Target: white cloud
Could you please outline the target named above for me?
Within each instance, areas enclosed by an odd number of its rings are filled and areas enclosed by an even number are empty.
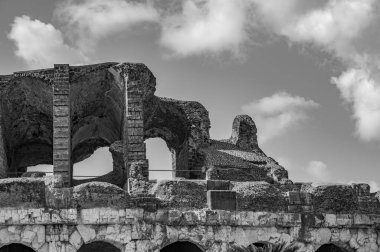
[[[73,64],[82,63],[87,61],[86,57],[79,51],[65,44],[62,33],[53,26],[42,22],[38,20],[33,20],[27,16],[23,16],[19,17],[15,17],[14,21],[11,27],[11,30],[8,35],[8,38],[14,41],[16,45],[16,49],[15,54],[26,62],[31,67],[50,67],[55,63],[69,63]]]
[[[364,31],[374,19],[374,6],[375,0],[329,0],[323,5],[316,8],[301,8],[303,0],[293,0],[283,1],[279,6],[278,1],[272,0],[252,0],[256,5],[259,13],[263,22],[279,35],[287,37],[290,41],[300,43],[310,43],[317,46],[322,49],[328,51],[345,60],[355,60],[360,57],[355,50],[353,44],[354,40],[359,38]]]
[[[327,165],[324,162],[320,161],[310,161],[307,167],[306,168],[306,172],[309,176],[311,181],[316,182],[327,182],[331,181],[332,177],[331,173],[328,169]]]
[[[368,183],[370,186],[370,191],[373,192],[378,192],[380,189],[378,185],[375,181],[371,181]]]
[[[202,1],[196,0],[186,0],[183,4],[182,12],[164,17],[161,23],[162,27],[162,33],[160,41],[162,45],[169,49],[177,56],[187,56],[195,54],[212,53],[216,54],[226,51],[231,52],[237,56],[240,46],[246,41],[247,37],[245,27],[247,19],[248,1],[244,0],[206,0]]]
[[[362,69],[349,69],[338,78],[332,78],[332,83],[336,85],[340,91],[343,99],[352,105],[353,114],[356,124],[356,132],[360,139],[367,141],[374,140],[380,140],[380,87],[378,82],[374,78],[368,70]]]
[[[133,26],[145,22],[154,22],[158,21],[159,15],[156,9],[152,6],[144,2],[140,2],[120,0],[67,0],[58,6],[55,12],[55,16],[65,27],[65,32],[80,49],[85,52],[92,52],[98,40],[127,30]]]
[[[257,125],[259,132],[258,136],[261,143],[263,143],[277,136],[283,135],[287,131],[297,126],[301,123],[308,119],[307,111],[313,109],[318,108],[319,104],[311,100],[306,100],[305,98],[297,96],[293,96],[285,92],[278,92],[269,97],[265,97],[257,101],[254,101],[242,107],[243,112],[252,115]]]

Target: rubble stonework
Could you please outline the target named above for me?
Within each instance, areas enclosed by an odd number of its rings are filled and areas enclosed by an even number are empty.
[[[122,252],[133,251],[158,251],[178,241],[192,242],[202,251],[239,251],[255,243],[297,243],[300,247],[298,251],[320,252],[328,246],[334,246],[342,251],[379,251],[380,209],[378,194],[371,193],[368,184],[341,185],[337,184],[296,183],[288,179],[288,174],[284,167],[263,152],[257,143],[257,131],[254,121],[248,115],[239,115],[233,120],[231,138],[223,140],[209,139],[210,122],[207,110],[198,102],[177,100],[155,96],[156,78],[144,64],[111,63],[83,66],[55,65],[54,68],[21,72],[0,76],[0,135],[0,247],[16,243],[22,244],[36,251],[64,252],[81,250],[86,244],[103,247],[96,242],[107,242]],[[172,154],[173,180],[149,180],[149,163],[146,157],[145,139],[162,137]],[[109,145],[113,160],[113,171],[97,178],[76,180],[72,177],[72,165],[87,158],[98,148]],[[54,164],[54,175],[26,172],[27,167],[39,164]]]

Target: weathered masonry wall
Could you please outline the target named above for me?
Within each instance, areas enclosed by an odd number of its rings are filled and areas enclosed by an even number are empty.
[[[110,243],[119,248],[121,252],[134,251],[158,251],[165,246],[176,241],[189,241],[206,251],[229,251],[234,247],[243,247],[256,242],[289,242],[298,240],[303,247],[302,251],[316,251],[321,245],[329,243],[342,244],[347,243],[358,251],[378,251],[380,240],[378,225],[380,221],[380,215],[337,215],[333,214],[311,215],[288,213],[273,213],[267,212],[190,210],[186,211],[174,210],[160,210],[153,212],[136,209],[95,208],[82,210],[72,209],[53,210],[39,209],[9,209],[0,209],[0,247],[12,243],[20,243],[30,247],[39,252],[76,251],[84,244],[88,244],[95,241],[104,241]]]

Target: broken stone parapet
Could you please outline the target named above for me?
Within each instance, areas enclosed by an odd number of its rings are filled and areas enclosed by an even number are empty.
[[[351,185],[330,185],[294,184],[290,185],[272,184],[264,182],[243,182],[208,180],[187,180],[183,179],[150,181],[141,179],[136,179],[133,193],[107,182],[89,182],[70,188],[56,188],[54,180],[58,178],[51,176],[39,178],[28,177],[18,178],[12,178],[0,180],[0,207],[45,207],[54,209],[69,208],[90,208],[103,206],[122,207],[140,207],[152,209],[206,209],[210,207],[210,202],[216,202],[207,199],[208,190],[215,194],[223,192],[230,195],[236,195],[236,210],[243,211],[261,211],[302,213],[380,214],[379,202],[375,195],[363,196],[356,195]],[[223,196],[219,201],[223,203]],[[220,199],[211,197],[208,199]],[[219,207],[211,207],[213,210]],[[145,183],[144,186],[138,183]]]

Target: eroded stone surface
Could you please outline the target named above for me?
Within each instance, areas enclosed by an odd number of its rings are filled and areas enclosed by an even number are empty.
[[[38,250],[48,247],[47,251],[55,251],[52,247],[65,247],[71,251],[76,251],[85,243],[90,243],[94,241],[106,241],[119,248],[126,248],[130,251],[154,251],[168,244],[181,240],[191,241],[207,251],[214,251],[216,244],[226,243],[218,248],[217,251],[229,251],[234,248],[241,247],[246,247],[256,242],[269,242],[275,244],[286,242],[291,243],[297,242],[303,248],[309,249],[297,251],[313,251],[325,244],[333,244],[362,251],[378,251],[378,230],[372,226],[379,220],[374,220],[358,225],[353,224],[342,229],[337,223],[328,222],[326,217],[322,223],[310,225],[301,217],[297,223],[297,214],[273,213],[263,212],[190,210],[185,212],[168,210],[166,216],[162,211],[146,212],[142,209],[128,209],[94,208],[79,211],[75,209],[68,209],[68,211],[75,212],[78,217],[67,224],[68,217],[64,217],[57,222],[49,213],[48,218],[44,217],[47,210],[43,209],[32,209],[24,213],[16,209],[0,210],[0,246],[13,242],[24,244]],[[3,216],[18,216],[18,218],[10,218],[5,222]],[[294,220],[290,223],[284,222],[285,219]],[[154,216],[146,219],[146,213]],[[34,219],[30,218],[30,212],[34,214]],[[65,216],[61,209],[60,216]],[[20,220],[25,220],[21,226]],[[40,220],[37,224],[35,219]],[[336,215],[334,219],[340,218]]]

